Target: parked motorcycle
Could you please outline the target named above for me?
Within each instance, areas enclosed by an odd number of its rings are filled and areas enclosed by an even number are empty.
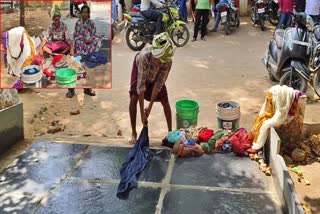
[[[261,30],[264,31],[265,27],[265,23],[264,22],[266,18],[266,6],[263,0],[253,0],[251,1],[250,10],[250,15],[251,19],[254,24],[260,25]]]
[[[130,25],[126,32],[126,41],[129,48],[135,51],[139,51],[144,47],[146,43],[152,43],[153,36],[156,30],[156,22],[147,19],[140,13],[132,13],[128,14],[124,14],[129,23],[130,21]],[[177,8],[170,2],[166,2],[164,7],[160,10],[163,15],[163,22],[164,32],[168,32],[173,42],[177,47],[181,47],[187,44],[189,40],[190,35],[187,27],[185,22],[179,20],[179,12]]]
[[[305,92],[307,85],[306,83],[297,72],[290,72],[297,69],[301,71],[302,67],[307,69],[311,54],[311,34],[313,23],[311,17],[307,16],[303,13],[294,13],[293,16],[297,27],[288,28],[285,30],[281,29],[277,29],[267,48],[265,57],[263,58],[263,62],[267,69],[270,80],[275,81],[279,81],[280,79],[281,84],[286,84],[287,82],[288,73],[293,73],[293,79],[295,80],[294,87],[295,88]],[[292,79],[290,74],[290,83]]]
[[[305,14],[302,18],[303,22],[306,22],[306,27],[309,31],[309,42],[308,44],[310,48],[310,54],[309,61],[306,62],[301,60],[297,59],[291,62],[291,67],[290,71],[285,73],[280,80],[280,85],[287,85],[295,89],[305,92],[307,91],[308,83],[310,84],[318,96],[320,97],[320,25],[314,26],[314,23],[311,17]],[[298,43],[298,45],[304,45],[299,43]]]
[[[276,26],[278,25],[279,17],[278,11],[279,9],[278,0],[269,0],[267,4],[268,12],[268,17],[269,21],[272,25]]]
[[[229,1],[229,3],[221,3],[221,5],[216,9],[220,12],[221,20],[221,24],[222,26],[223,24],[226,35],[229,35],[231,32],[231,27],[239,27],[240,25],[240,19],[239,8],[235,7],[235,5],[233,1]]]

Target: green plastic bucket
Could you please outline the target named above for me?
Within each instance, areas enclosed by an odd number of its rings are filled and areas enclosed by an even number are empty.
[[[65,87],[75,87],[76,85],[77,78],[77,74],[75,70],[73,69],[67,68],[64,68],[60,69],[55,72],[55,76],[56,80],[58,86]]]
[[[180,100],[176,102],[176,121],[177,129],[183,128],[187,128],[191,126],[192,125],[197,125],[199,109],[199,105],[196,101],[190,100]]]
[[[232,101],[223,101],[218,103],[217,103],[216,107],[217,123],[218,128],[228,130],[236,131],[240,126],[240,104],[236,102]],[[232,106],[233,107],[225,108],[220,106],[224,104],[228,104]]]

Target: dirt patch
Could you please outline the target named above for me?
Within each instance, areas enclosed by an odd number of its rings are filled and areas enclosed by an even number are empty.
[[[30,35],[30,36],[34,36],[36,37],[40,36],[43,32],[47,30],[47,29],[51,23],[51,19],[50,21],[48,10],[49,12],[49,7],[47,8],[43,7],[45,8],[26,8],[25,17],[25,21],[26,25],[25,28]],[[11,13],[2,13],[1,16],[1,33],[2,33],[15,27],[21,26],[20,25],[20,13],[19,11],[15,11]],[[62,18],[64,18],[68,16],[69,12],[68,10],[62,10]]]
[[[320,174],[318,173],[320,170],[320,134],[316,135],[313,135],[307,139],[302,142],[286,144],[283,145],[281,153],[284,158],[286,163],[290,170],[290,174],[292,178],[301,203],[307,214],[313,213],[320,213]]]

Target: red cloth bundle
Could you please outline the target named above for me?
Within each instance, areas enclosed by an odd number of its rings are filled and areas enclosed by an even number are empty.
[[[199,132],[198,137],[200,142],[208,142],[213,135],[214,135],[214,131],[211,129],[205,128],[205,129]]]
[[[253,140],[252,136],[249,135],[245,129],[240,129],[230,137],[229,140],[231,142],[232,148],[233,153],[239,156],[243,156],[246,151],[251,148],[253,141]]]

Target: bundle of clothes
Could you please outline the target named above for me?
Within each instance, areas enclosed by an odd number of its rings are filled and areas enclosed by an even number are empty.
[[[223,153],[227,153],[232,152],[237,155],[242,156],[246,155],[247,157],[249,153],[256,153],[250,149],[254,140],[248,131],[242,127],[233,133],[229,130],[224,130],[220,129],[216,131],[206,127],[201,127],[191,126],[191,127],[174,131],[168,133],[167,137],[162,141],[162,145],[172,148],[172,152],[178,157],[191,157],[200,156],[204,154]]]
[[[270,128],[272,127],[276,128],[291,121],[295,115],[298,107],[299,98],[305,94],[286,86],[277,85],[270,88],[266,95],[266,99],[259,114],[255,120],[252,129],[249,131],[243,128],[238,129],[233,133],[229,130],[219,130],[215,131],[206,127],[200,127],[192,126],[186,129],[182,129],[170,132],[162,142],[162,145],[172,148],[173,153],[178,157],[191,157],[200,156],[204,154],[221,153],[232,152],[239,156],[246,156],[257,153],[261,149],[262,149],[267,139]]]

